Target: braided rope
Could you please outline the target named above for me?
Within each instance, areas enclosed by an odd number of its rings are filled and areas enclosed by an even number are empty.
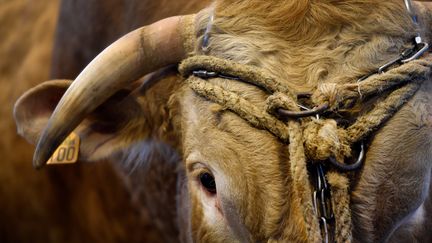
[[[265,129],[269,131],[280,139],[285,142],[289,142],[289,136],[288,127],[281,121],[272,116],[236,94],[236,93],[225,90],[219,86],[206,82],[199,78],[192,75],[187,81],[190,87],[198,94],[214,102],[221,104],[241,117],[246,120],[254,126],[261,129]]]
[[[221,105],[235,113],[259,129],[265,129],[277,137],[283,142],[289,142],[290,167],[293,178],[294,193],[300,198],[304,218],[309,238],[312,242],[321,242],[321,237],[319,223],[314,213],[311,197],[312,192],[307,171],[307,160],[325,160],[332,156],[341,161],[346,157],[350,157],[352,144],[362,140],[376,130],[391,117],[414,95],[421,85],[431,74],[432,63],[431,54],[427,57],[404,64],[385,73],[371,76],[364,81],[352,84],[341,84],[328,83],[320,85],[312,95],[311,100],[314,104],[328,103],[332,110],[345,106],[346,101],[358,100],[385,91],[391,91],[389,95],[369,112],[359,117],[355,123],[346,129],[337,127],[337,123],[332,119],[316,119],[306,118],[299,120],[289,120],[285,123],[273,116],[277,109],[282,108],[294,111],[298,110],[296,98],[288,88],[281,82],[261,69],[210,56],[195,56],[187,59],[180,65],[179,70],[183,76],[188,77],[187,81],[190,87],[199,95]],[[352,242],[352,232],[348,177],[344,174],[331,172],[327,176],[331,187],[333,208],[337,220],[335,234],[337,242]],[[222,73],[226,78],[234,77],[262,88],[270,93],[265,112],[237,94],[193,75],[193,71],[202,69]]]
[[[277,79],[259,68],[245,65],[219,58],[211,56],[193,56],[183,61],[180,67],[180,71],[184,77],[191,75],[193,71],[203,69],[210,70],[239,78],[243,81],[253,84],[266,90],[271,93],[280,92],[285,94],[291,97],[294,97],[286,85],[285,85]]]
[[[390,118],[412,97],[416,92],[419,88],[423,80],[416,80],[394,91],[383,101],[377,104],[376,105],[373,110],[362,116],[358,117],[356,122],[352,125],[346,129],[347,133],[348,141],[351,144],[362,140],[369,135],[374,131],[379,128],[382,124]]]
[[[332,110],[345,107],[345,101],[350,103],[355,100],[377,94],[418,79],[424,80],[424,77],[428,76],[432,67],[432,54],[421,59],[415,60],[411,62],[383,73],[373,75],[366,79],[360,82],[339,85],[334,83],[325,83],[318,86],[311,99],[314,104],[328,103]]]
[[[302,129],[300,123],[291,119],[288,123],[290,134],[289,152],[290,156],[290,167],[293,178],[293,183],[294,193],[300,200],[300,201],[308,235],[309,242],[322,242],[322,240],[318,218],[315,215],[312,200],[311,201],[312,190],[309,182],[309,178],[307,168],[307,163],[304,149],[302,135],[303,137]]]

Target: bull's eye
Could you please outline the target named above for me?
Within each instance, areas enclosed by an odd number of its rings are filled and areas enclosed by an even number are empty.
[[[216,185],[214,177],[209,173],[206,172],[199,175],[199,179],[202,185],[208,192],[212,194],[216,194]]]

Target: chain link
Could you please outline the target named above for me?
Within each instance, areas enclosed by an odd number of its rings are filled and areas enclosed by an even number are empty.
[[[325,171],[323,165],[319,163],[313,165],[312,171],[314,175],[315,181],[313,196],[313,201],[315,213],[320,222],[321,232],[323,238],[323,242],[328,243],[333,242],[334,236],[334,224],[335,220],[332,206],[331,197],[331,193],[329,185],[325,176]]]

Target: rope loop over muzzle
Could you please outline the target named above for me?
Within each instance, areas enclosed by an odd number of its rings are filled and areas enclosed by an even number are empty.
[[[432,64],[432,59],[430,54],[421,59],[408,62],[382,73],[377,73],[364,78],[359,82],[345,84],[329,83],[320,84],[310,96],[309,103],[315,106],[312,110],[298,103],[298,96],[278,79],[262,69],[211,56],[193,56],[183,61],[179,67],[180,73],[185,77],[189,87],[199,95],[228,109],[250,123],[254,127],[268,131],[285,143],[289,143],[290,165],[293,182],[292,187],[301,204],[306,228],[311,242],[329,241],[329,234],[321,234],[323,223],[325,229],[334,231],[334,241],[339,242],[350,242],[352,238],[351,221],[351,214],[349,206],[348,178],[346,174],[330,172],[326,176],[330,185],[332,197],[312,197],[323,202],[331,200],[336,220],[331,227],[324,216],[318,215],[310,196],[317,194],[316,190],[312,193],[308,172],[308,162],[312,162],[321,168],[325,165],[339,172],[344,172],[357,169],[361,167],[365,152],[363,140],[380,127],[404,105],[416,92],[425,80],[430,79]],[[268,93],[265,108],[259,107],[238,94],[207,80],[214,78],[219,78],[247,83],[259,87]],[[336,120],[327,116],[340,109],[346,109],[353,105],[377,94],[387,95],[367,112],[358,116],[356,121],[347,127],[339,126]],[[345,159],[351,157],[353,144],[362,144],[359,159],[353,164],[344,164]]]
[[[343,84],[329,83],[319,84],[316,89],[311,95],[310,102],[315,105],[315,109],[302,111],[303,106],[298,103],[297,96],[283,82],[262,69],[211,56],[194,56],[183,61],[179,68],[181,74],[185,77],[189,77],[188,81],[189,85],[197,94],[221,105],[237,114],[257,128],[267,130],[284,142],[289,142],[289,129],[287,121],[291,119],[297,120],[301,123],[306,156],[310,161],[323,161],[333,158],[342,162],[351,155],[351,148],[353,144],[360,142],[368,136],[397,111],[416,91],[422,82],[430,76],[430,70],[432,66],[431,55],[427,57],[409,62],[385,72],[372,75],[360,82]],[[338,127],[337,121],[322,116],[318,119],[319,115],[325,112],[330,113],[339,109],[346,109],[356,103],[373,96],[385,92],[389,93],[383,101],[377,104],[368,112],[358,117],[357,121],[347,128]],[[269,95],[266,101],[265,111],[235,93],[206,81],[212,78],[221,78],[239,81],[254,85],[266,91]]]

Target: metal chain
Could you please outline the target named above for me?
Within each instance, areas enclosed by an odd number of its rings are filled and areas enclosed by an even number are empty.
[[[313,203],[315,214],[319,220],[320,225],[321,229],[321,234],[325,243],[333,242],[334,240],[335,219],[332,206],[331,195],[330,187],[325,176],[325,171],[322,163],[317,163],[312,165],[312,170],[313,176],[312,176],[315,180],[313,196]]]

